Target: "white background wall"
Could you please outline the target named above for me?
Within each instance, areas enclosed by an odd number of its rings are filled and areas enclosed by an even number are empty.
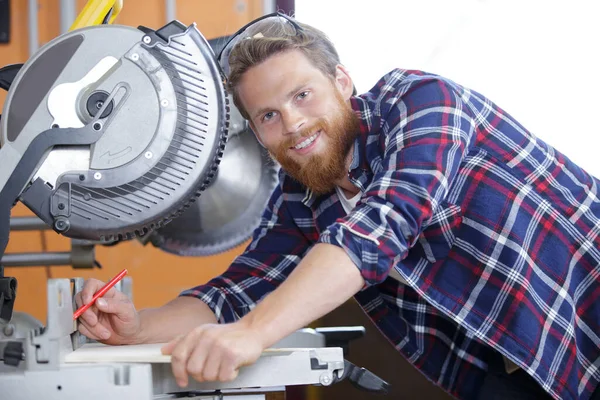
[[[365,1],[333,0],[296,0],[296,18],[323,30],[337,46],[342,62],[349,68],[359,92],[366,91],[384,74],[394,68],[419,69],[443,75],[484,94],[512,115],[531,131],[600,179],[600,39],[600,1],[596,0],[372,0]]]

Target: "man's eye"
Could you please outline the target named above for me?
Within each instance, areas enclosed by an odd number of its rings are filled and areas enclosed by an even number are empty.
[[[269,112],[265,114],[264,113],[263,120],[263,121],[267,121],[271,119],[272,117],[273,119],[274,113],[275,112]]]
[[[299,93],[297,97],[299,99],[303,99],[307,97],[309,93],[308,91],[304,91],[300,93]]]

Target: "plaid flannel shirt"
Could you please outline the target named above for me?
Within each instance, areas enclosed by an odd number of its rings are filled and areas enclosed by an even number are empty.
[[[249,246],[221,276],[181,294],[200,298],[212,308],[220,322],[232,322],[251,310],[266,295],[284,281],[314,243],[324,242],[343,248],[361,272],[368,285],[354,297],[400,353],[431,380],[457,398],[475,398],[495,349],[529,373],[555,398],[588,399],[600,379],[600,283],[600,205],[597,180],[547,144],[538,139],[488,99],[449,80],[419,71],[394,70],[382,78],[371,91],[350,100],[361,121],[361,132],[356,142],[349,177],[364,192],[356,207],[346,215],[336,193],[317,197],[283,172]],[[394,267],[407,284],[387,276]]]

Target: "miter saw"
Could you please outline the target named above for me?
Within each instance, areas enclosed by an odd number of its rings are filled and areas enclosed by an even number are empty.
[[[19,71],[11,85],[0,122],[0,157],[3,167],[0,171],[0,257],[7,244],[10,210],[17,200],[22,201],[42,220],[64,236],[107,243],[144,235],[180,214],[214,178],[226,141],[229,110],[223,84],[210,47],[195,26],[186,27],[175,21],[156,31],[113,25],[90,26],[67,33],[50,42],[34,55]],[[4,278],[5,298],[11,298],[15,283]]]
[[[266,200],[277,181],[277,169],[246,127],[242,118],[229,106],[221,75],[210,44],[195,27],[174,21],[157,30],[113,25],[89,26],[75,29],[48,43],[23,65],[11,66],[0,72],[0,84],[9,90],[0,122],[0,261],[8,242],[10,210],[18,200],[27,205],[44,223],[66,237],[87,242],[109,244],[137,237],[174,254],[203,255],[224,251],[246,240],[257,224]],[[22,316],[12,321],[17,281],[5,276],[0,264],[0,359],[0,394],[2,398],[79,398],[83,393],[90,398],[143,399],[181,397],[181,391],[174,382],[168,366],[145,364],[64,364],[65,358],[86,342],[72,321],[74,295],[83,285],[83,280],[48,280],[48,320],[46,326]],[[291,348],[246,368],[233,383],[204,383],[191,387],[199,398],[223,398],[225,393],[238,394],[249,387],[307,384],[327,385],[345,378],[368,390],[385,391],[388,385],[373,375],[345,361],[341,347],[330,348],[331,340],[359,337],[365,330],[335,332],[301,331],[286,339],[278,346]],[[111,0],[116,6],[102,12],[104,22],[114,19],[117,0]],[[183,228],[171,229],[170,220],[181,221]],[[238,169],[252,174],[242,181]],[[211,196],[196,198],[211,191]],[[227,137],[231,139],[224,154]],[[111,1],[96,0],[105,5]]]

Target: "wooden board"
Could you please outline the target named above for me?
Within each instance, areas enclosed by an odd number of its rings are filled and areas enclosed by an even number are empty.
[[[131,345],[111,346],[98,343],[89,343],[66,355],[64,363],[103,363],[107,362],[142,363],[171,363],[171,355],[162,355],[161,349],[166,343]]]
[[[99,343],[89,343],[66,355],[64,361],[66,363],[133,363],[171,363],[171,355],[162,355],[161,348],[167,343],[112,346]],[[263,352],[263,356],[271,355],[286,355],[293,351],[301,351],[304,349],[267,349]]]

